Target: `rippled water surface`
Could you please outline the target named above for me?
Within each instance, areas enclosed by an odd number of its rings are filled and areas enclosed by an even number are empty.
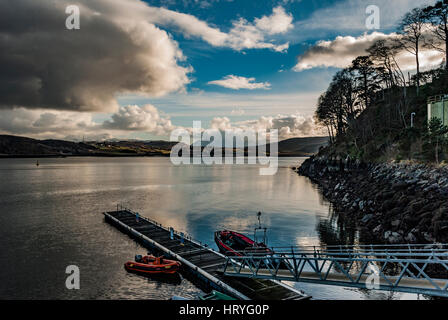
[[[167,226],[171,226],[215,247],[213,240],[213,231],[226,228],[251,235],[256,224],[256,212],[263,211],[263,222],[268,228],[269,246],[315,245],[341,235],[331,219],[329,204],[323,201],[319,191],[305,178],[297,176],[290,168],[299,164],[303,159],[295,158],[281,159],[278,173],[274,176],[259,176],[259,167],[244,165],[202,166],[173,166],[168,158],[62,158],[58,159],[39,159],[40,167],[35,167],[36,159],[0,159],[0,232],[1,236],[0,265],[0,299],[167,299],[175,295],[194,297],[201,291],[184,278],[173,281],[160,281],[129,274],[123,269],[123,263],[146,251],[132,240],[104,222],[102,212],[116,209],[116,204],[120,203]],[[317,299],[390,299],[415,298],[411,295],[363,291],[352,289],[304,284],[294,284]],[[65,288],[65,268],[69,265],[78,265],[81,272],[81,289],[73,291]]]

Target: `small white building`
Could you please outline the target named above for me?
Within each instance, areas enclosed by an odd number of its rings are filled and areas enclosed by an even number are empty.
[[[428,124],[431,119],[435,117],[441,119],[441,120],[444,125],[448,125],[448,94],[444,95],[433,96],[428,99]]]

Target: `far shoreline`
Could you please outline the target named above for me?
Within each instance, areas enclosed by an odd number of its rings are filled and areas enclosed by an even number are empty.
[[[138,154],[123,154],[119,155],[111,154],[106,154],[104,155],[0,155],[0,159],[37,159],[60,158],[84,158],[88,157],[95,158],[148,158],[157,157],[168,158],[171,156],[168,154],[156,154],[152,155]],[[279,154],[277,158],[309,158],[314,155],[299,155],[290,154],[284,155]],[[249,158],[246,154],[243,158]]]

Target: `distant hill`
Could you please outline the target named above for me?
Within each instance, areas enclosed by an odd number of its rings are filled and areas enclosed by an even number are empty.
[[[40,140],[24,137],[5,135],[0,135],[0,157],[43,157],[66,156],[164,156],[169,155],[172,147],[177,143],[164,141],[122,141],[100,142],[73,142],[61,140]]]
[[[67,156],[169,156],[172,148],[178,142],[160,141],[139,141],[135,140],[129,141],[82,142],[73,142],[61,140],[40,140],[24,137],[5,135],[0,135],[0,157],[44,157]],[[310,137],[308,138],[295,138],[286,140],[279,142],[278,148],[280,156],[309,156],[318,152],[320,147],[328,144],[328,137]]]
[[[317,153],[321,147],[327,146],[329,142],[329,137],[306,137],[304,138],[293,138],[281,141],[278,144],[278,153],[280,157],[305,157],[313,155]],[[194,144],[191,146],[198,146],[200,145],[202,149],[207,146],[210,142],[206,141],[202,141]],[[229,148],[222,148],[220,153],[224,154],[226,150],[232,150]],[[248,156],[248,148],[247,145],[244,149],[244,154]],[[268,155],[270,150],[269,144],[266,148]],[[235,153],[236,155],[237,149],[233,148],[234,155]]]
[[[285,140],[279,142],[278,147],[279,155],[284,156],[310,156],[318,152],[320,147],[327,146],[329,141],[329,137],[307,137],[305,138],[293,138]]]
[[[5,156],[17,156],[40,155],[45,156],[60,155],[87,154],[95,150],[95,147],[84,143],[78,143],[59,140],[39,140],[23,137],[4,135],[0,135],[0,155]]]

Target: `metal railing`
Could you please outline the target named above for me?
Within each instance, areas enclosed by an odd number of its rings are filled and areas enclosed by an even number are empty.
[[[350,287],[427,294],[433,296],[448,297],[448,244],[433,244],[431,245],[373,245],[343,246],[271,248],[270,254],[255,253],[251,254],[245,254],[241,252],[242,256],[227,257],[226,263],[222,271],[225,275],[230,276],[269,279],[323,284]]]

